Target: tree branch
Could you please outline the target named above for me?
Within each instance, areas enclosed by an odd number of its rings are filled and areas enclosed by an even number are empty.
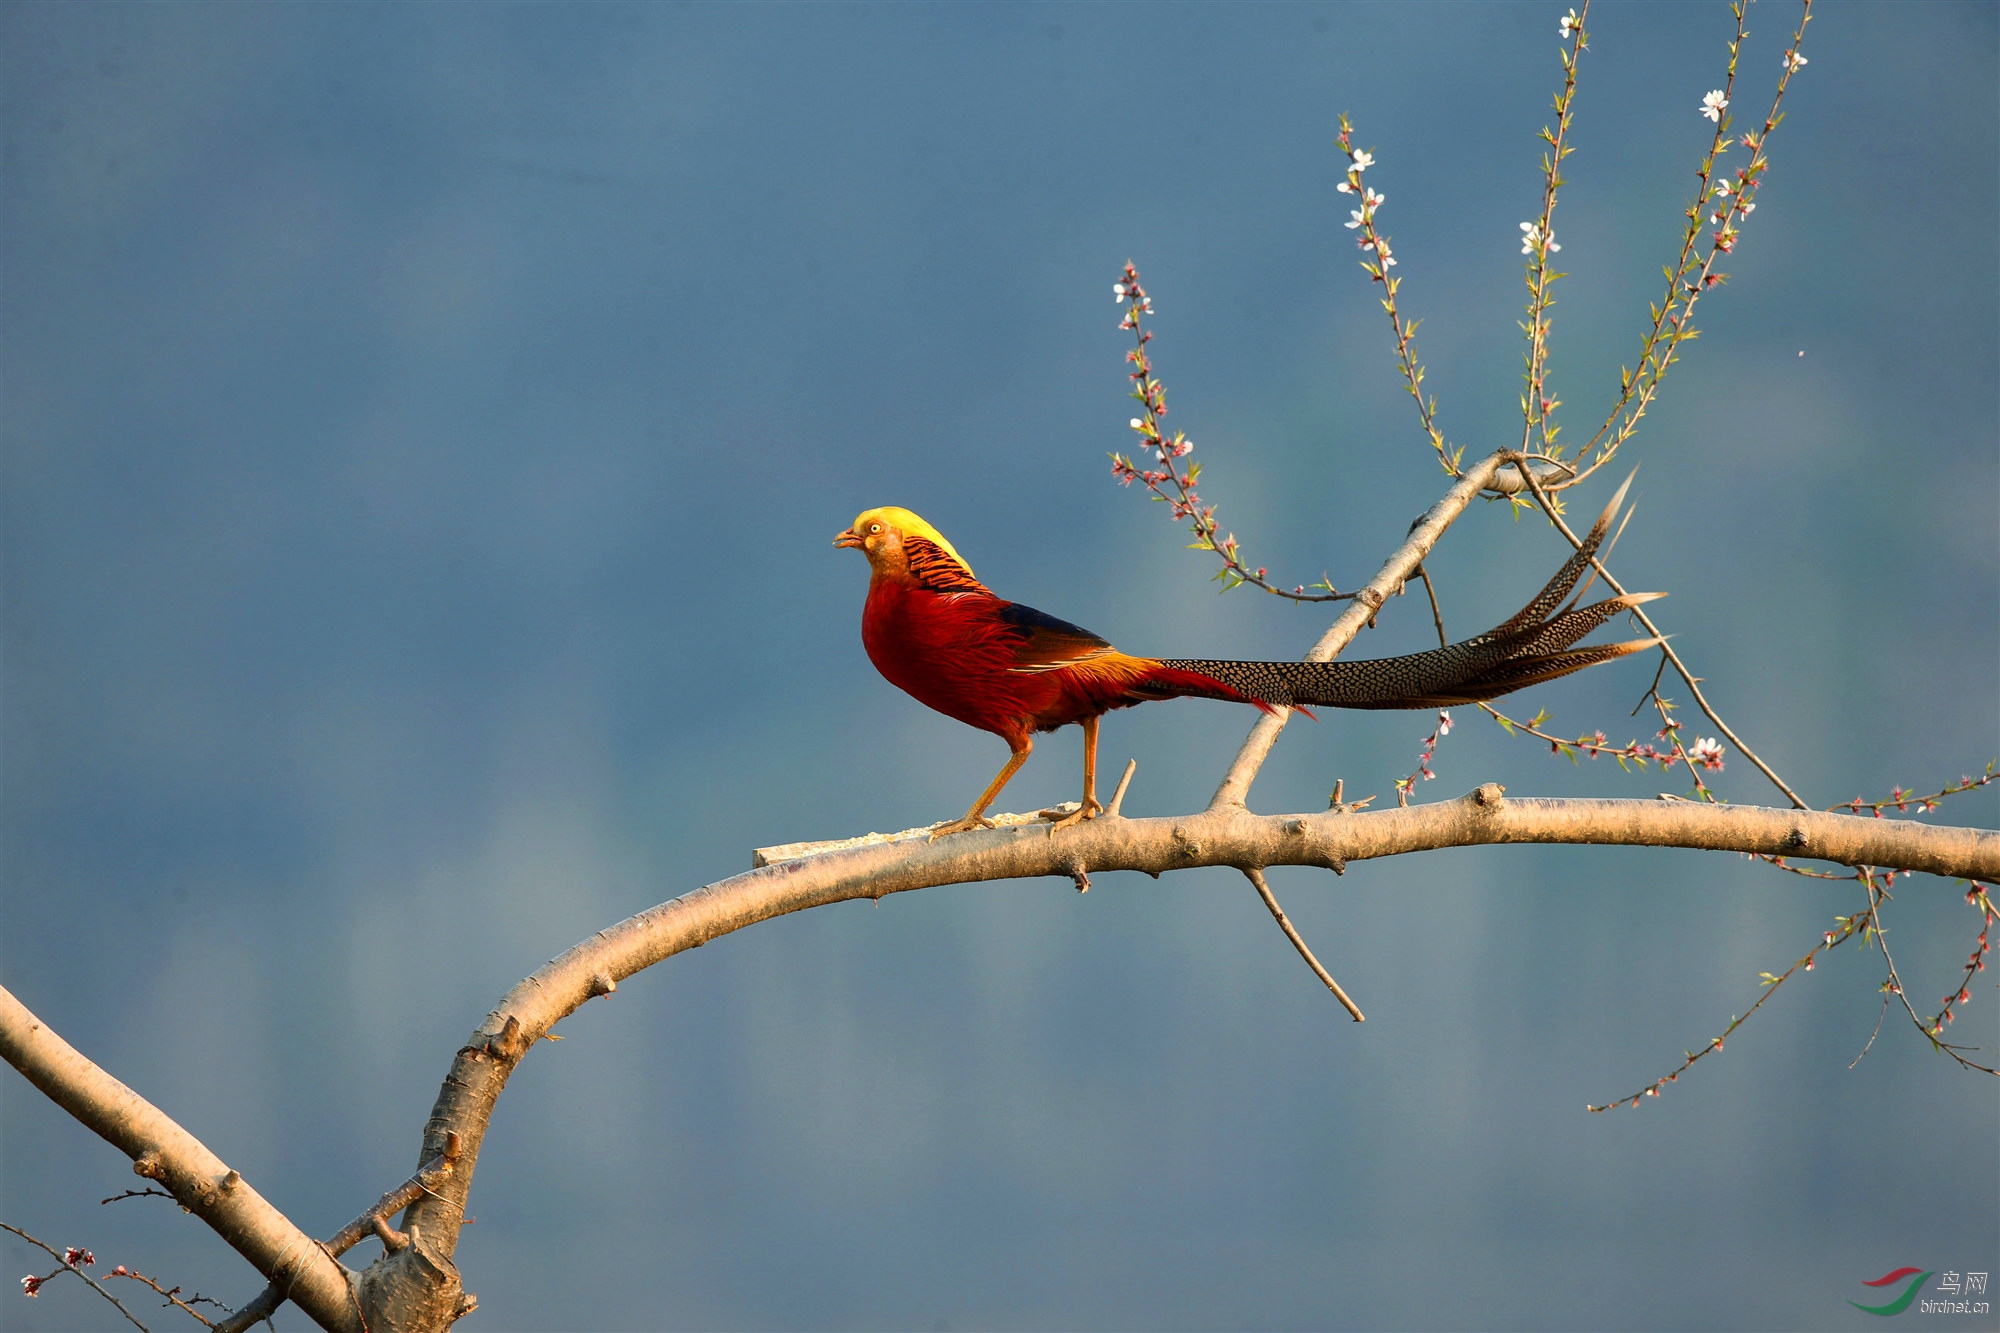
[[[447,1258],[453,1250],[487,1120],[513,1069],[556,1022],[643,968],[759,921],[825,904],[957,883],[1040,876],[1073,878],[1078,868],[1158,873],[1201,866],[1313,865],[1340,870],[1350,861],[1449,847],[1502,843],[1563,843],[1658,846],[1769,853],[1988,880],[2000,878],[2000,832],[1829,813],[1671,801],[1508,799],[1491,783],[1458,800],[1369,813],[1339,809],[1317,814],[1254,816],[1238,805],[1220,805],[1186,817],[1139,819],[1106,816],[1054,834],[1045,821],[927,840],[927,829],[764,865],[644,911],[586,939],[513,988],[479,1026],[453,1062],[425,1130],[421,1160],[437,1157],[451,1132],[461,1136],[459,1166],[438,1190],[416,1200],[406,1217]]]
[[[0,987],[0,1054],[48,1097],[133,1160],[135,1172],[162,1185],[262,1273],[276,1283],[322,1328],[340,1333],[366,1333],[347,1270],[179,1124],[69,1046],[5,989]]]
[[[368,1236],[375,1233],[386,1217],[407,1207],[417,1198],[430,1191],[454,1170],[459,1145],[456,1135],[447,1135],[444,1150],[401,1185],[386,1193],[371,1207],[345,1226],[324,1244],[325,1251],[336,1259]],[[285,1283],[275,1281],[243,1307],[214,1325],[216,1333],[242,1333],[271,1317],[288,1298]]]

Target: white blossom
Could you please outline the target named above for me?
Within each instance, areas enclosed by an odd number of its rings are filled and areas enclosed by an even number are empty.
[[[1370,153],[1363,151],[1352,153],[1350,160],[1350,170],[1358,173],[1366,170],[1369,166],[1373,165],[1375,160]]]
[[[1580,26],[1577,11],[1573,8],[1559,20],[1559,36],[1564,39],[1568,38],[1573,30]]]
[[[1127,294],[1126,287],[1121,282],[1113,285],[1115,303],[1121,304],[1125,301]]]
[[[1786,69],[1795,71],[1810,62],[1795,50],[1784,52],[1782,63]]]
[[[1721,89],[1715,89],[1705,94],[1699,113],[1713,122],[1719,123],[1721,113],[1728,107],[1728,101]]]
[[[1364,211],[1360,209],[1351,210],[1351,219],[1348,223],[1344,224],[1347,229],[1355,229],[1361,227],[1364,221]]]
[[[1726,177],[1717,181],[1713,193],[1719,197],[1728,197],[1732,192],[1732,187],[1730,182]]]
[[[1352,192],[1352,186],[1344,179],[1336,185],[1336,191],[1344,194]]]
[[[1522,222],[1519,227],[1523,233],[1521,254],[1533,254],[1538,246],[1545,246],[1548,253],[1560,251],[1560,245],[1554,242],[1552,231],[1545,236],[1534,222]]]

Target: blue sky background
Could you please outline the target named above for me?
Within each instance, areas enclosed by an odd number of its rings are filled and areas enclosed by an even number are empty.
[[[1476,453],[1518,437],[1520,247],[1556,65],[1557,6],[18,6],[0,10],[0,885],[4,983],[74,1044],[181,1120],[309,1231],[326,1235],[405,1174],[452,1051],[508,985],[594,928],[745,867],[753,845],[909,826],[959,813],[1004,751],[886,686],[859,649],[863,562],[827,543],[860,508],[897,502],[935,521],[993,587],[1147,653],[1297,657],[1327,617],[1214,585],[1181,531],[1107,475],[1129,414],[1111,281],[1130,256],[1156,296],[1157,362],[1225,522],[1279,578],[1360,582],[1440,489],[1334,194],[1336,114],[1355,116],[1448,436]],[[667,963],[577,1016],[516,1075],[488,1138],[459,1255],[484,1328],[1860,1327],[1861,1281],[1897,1267],[2000,1268],[2000,1099],[1891,1016],[1865,1061],[1882,967],[1845,947],[1642,1111],[1586,1117],[1710,1037],[1859,897],[1722,855],[1498,847],[1272,878],[1290,913],[1371,1019],[1349,1025],[1232,871],[953,887],[773,921]],[[1996,7],[1821,5],[1756,217],[1631,454],[1639,512],[1616,555],[1739,730],[1815,804],[1951,780],[2000,753]],[[1603,7],[1593,18],[1565,196],[1553,373],[1574,435],[1594,427],[1672,253],[1729,27],[1722,4]],[[0,1214],[234,1303],[259,1287],[249,1268],[171,1207],[95,1202],[135,1183],[124,1161],[10,1074],[0,1081]],[[1427,714],[1333,714],[1289,731],[1252,796],[1260,810],[1320,808],[1334,779],[1388,801],[1430,727]],[[1140,761],[1128,811],[1167,814],[1202,802],[1250,720],[1221,704],[1174,703],[1112,717],[1105,761]],[[1545,524],[1475,510],[1431,561],[1455,637],[1509,615],[1564,554]],[[1650,795],[1682,783],[1565,762],[1462,712],[1423,800],[1500,780],[1516,793]],[[1977,925],[1948,881],[1899,885],[1890,936],[1920,1009],[1952,987]],[[1635,661],[1536,689],[1510,707],[1623,740],[1650,673]],[[1765,106],[1796,10],[1756,6],[1738,108]],[[1025,810],[1073,794],[1075,732],[1046,741],[1003,804]],[[102,1309],[59,1291],[0,1299],[0,1327],[102,1328]],[[1432,632],[1422,599],[1393,603],[1357,655],[1417,650]],[[2000,1041],[1989,970],[1953,1036]],[[1735,757],[1718,785],[1740,802],[1773,794]],[[1932,818],[2000,824],[1993,788]]]

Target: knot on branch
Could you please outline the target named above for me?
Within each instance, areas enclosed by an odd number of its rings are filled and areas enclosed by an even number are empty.
[[[150,1149],[133,1161],[133,1172],[140,1176],[166,1184],[167,1174],[158,1149]]]
[[[1172,831],[1172,837],[1179,854],[1192,859],[1201,857],[1204,849],[1198,838],[1183,825],[1176,825]]]
[[[356,1279],[356,1295],[369,1333],[440,1333],[477,1304],[463,1290],[461,1277],[453,1261],[431,1245],[413,1223],[406,1233],[395,1232],[377,1217],[377,1233],[384,1239],[385,1253]],[[391,1236],[404,1242],[391,1249]]]
[[[1489,810],[1497,810],[1503,802],[1505,787],[1496,783],[1485,783],[1469,794],[1469,799],[1475,806]]]
[[[478,1047],[482,1052],[509,1063],[517,1062],[525,1053],[529,1044],[524,1038],[521,1024],[517,1016],[509,1015],[498,1033],[488,1034]]]

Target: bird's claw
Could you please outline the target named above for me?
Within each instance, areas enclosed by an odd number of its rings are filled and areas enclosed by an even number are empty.
[[[934,826],[929,833],[927,841],[934,841],[942,837],[969,831],[996,827],[995,821],[988,818],[971,816]]]
[[[1052,821],[1052,831],[1064,829],[1096,816],[1106,808],[1092,796],[1075,809],[1066,813],[1059,807],[1039,811],[1039,816]]]

